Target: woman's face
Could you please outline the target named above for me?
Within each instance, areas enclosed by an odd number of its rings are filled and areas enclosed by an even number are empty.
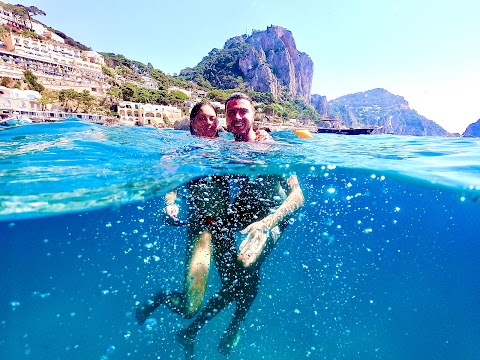
[[[192,126],[194,131],[197,136],[208,137],[216,137],[217,133],[218,122],[216,114],[213,108],[209,105],[205,105],[200,108],[193,121]]]

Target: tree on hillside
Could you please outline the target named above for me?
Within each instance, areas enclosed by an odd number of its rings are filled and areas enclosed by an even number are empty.
[[[116,77],[115,76],[115,72],[111,69],[103,65],[100,66],[102,66],[102,70],[104,74],[112,78]]]
[[[113,100],[111,101],[118,102],[122,97],[122,92],[120,88],[116,86],[111,86],[107,91],[107,95]]]
[[[167,90],[169,85],[169,81],[167,76],[162,72],[158,70],[154,69],[150,69],[150,76],[157,81],[159,90]]]
[[[36,91],[41,92],[45,89],[45,87],[37,81],[37,76],[34,75],[30,70],[26,70],[25,72],[24,70],[24,81],[28,84],[30,88]]]
[[[26,20],[27,18],[30,25],[30,29],[32,29],[33,28],[32,23],[32,18],[30,17],[38,15],[46,16],[46,13],[42,10],[38,8],[35,6],[27,6],[29,7],[19,4],[14,5],[14,6],[21,9],[22,10],[17,10],[18,16],[23,19],[24,24],[26,27]]]
[[[72,89],[62,89],[58,94],[59,99],[67,112],[79,112],[77,111],[88,112],[94,108],[96,101],[95,97],[91,95],[88,90],[84,90],[80,93]]]
[[[25,10],[28,16],[31,25],[31,16],[35,16],[39,15],[46,16],[46,13],[42,10],[38,8],[35,6],[31,6],[27,7],[24,7]],[[18,4],[17,5],[18,7]]]
[[[214,101],[223,102],[229,97],[232,92],[233,91],[227,90],[214,89],[214,90],[209,91],[207,94],[207,98],[212,100]]]
[[[199,74],[195,76],[194,81],[199,85],[202,87],[209,89],[212,89],[213,87],[211,83],[207,80],[204,78],[202,74]]]
[[[138,91],[138,86],[132,83],[127,82],[121,86],[122,99],[125,101],[135,101]]]
[[[265,104],[270,104],[274,102],[274,99],[272,93],[268,92],[257,92],[251,89],[247,89],[247,94],[251,97],[253,101]]]
[[[24,26],[24,27],[28,27],[26,26],[28,15],[25,10],[21,7],[12,6],[14,7],[10,10],[8,10],[6,11],[11,11],[11,13],[15,22]]]
[[[73,108],[74,109],[78,108],[78,102],[80,97],[80,93],[72,89],[64,89],[59,91],[59,101],[60,99],[62,105],[67,112],[73,112]]]
[[[127,66],[123,65],[118,65],[115,70],[117,74],[122,76],[126,77],[126,75],[132,74],[132,70]]]
[[[185,100],[189,98],[189,96],[184,93],[184,92],[176,90],[169,91],[172,98],[172,100],[175,104],[179,104],[184,102]]]
[[[157,91],[144,88],[140,88],[137,93],[135,97],[135,101],[138,102],[148,104],[154,104],[156,103],[159,96],[159,92]]]
[[[280,114],[284,112],[284,110],[282,106],[278,104],[274,103],[266,105],[263,109],[264,113],[271,116],[280,116]]]
[[[58,91],[45,89],[41,92],[41,96],[42,97],[37,100],[42,106],[42,110],[44,111],[48,108],[46,106],[49,104],[54,104],[58,102],[59,100],[59,95]]]
[[[13,79],[9,77],[2,77],[1,82],[0,80],[0,85],[8,88],[11,88],[12,86]]]
[[[181,106],[188,97],[187,95],[180,91],[174,90],[169,92],[167,91],[161,91],[159,92],[159,96],[156,103],[163,105],[166,105]]]
[[[10,32],[10,27],[4,24],[0,24],[0,40],[4,39]]]
[[[95,98],[88,90],[83,90],[79,97],[78,98],[78,103],[77,107],[74,112],[76,112],[81,108],[82,110],[86,112],[90,112],[95,106],[96,99]]]

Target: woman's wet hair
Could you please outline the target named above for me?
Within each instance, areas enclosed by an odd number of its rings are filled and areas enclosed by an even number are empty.
[[[193,127],[193,122],[198,113],[203,106],[207,106],[211,107],[214,111],[216,116],[217,114],[217,113],[216,109],[211,102],[207,101],[200,101],[194,105],[190,113],[190,131],[191,135],[197,135],[194,130]]]

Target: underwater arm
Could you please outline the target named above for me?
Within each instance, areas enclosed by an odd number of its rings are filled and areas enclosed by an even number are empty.
[[[163,212],[165,216],[165,221],[170,224],[177,224],[179,221],[178,216],[179,212],[179,208],[177,204],[175,204],[175,201],[177,197],[177,190],[173,190],[165,195],[165,206],[163,210]]]
[[[255,263],[258,259],[267,245],[267,240],[271,239],[273,246],[279,240],[280,230],[277,225],[300,208],[304,203],[304,198],[303,193],[299,185],[297,175],[291,175],[287,181],[290,188],[288,195],[284,202],[278,207],[274,213],[267,216],[261,220],[251,224],[241,231],[242,234],[248,234],[241,244],[239,251],[238,260],[242,263],[244,267],[248,267]]]

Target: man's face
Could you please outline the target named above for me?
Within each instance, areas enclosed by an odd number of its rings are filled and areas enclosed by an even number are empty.
[[[248,100],[240,99],[234,99],[227,102],[226,113],[226,119],[228,131],[229,131],[235,135],[241,135],[248,134],[251,129],[253,125],[254,119],[254,111],[252,106]]]

